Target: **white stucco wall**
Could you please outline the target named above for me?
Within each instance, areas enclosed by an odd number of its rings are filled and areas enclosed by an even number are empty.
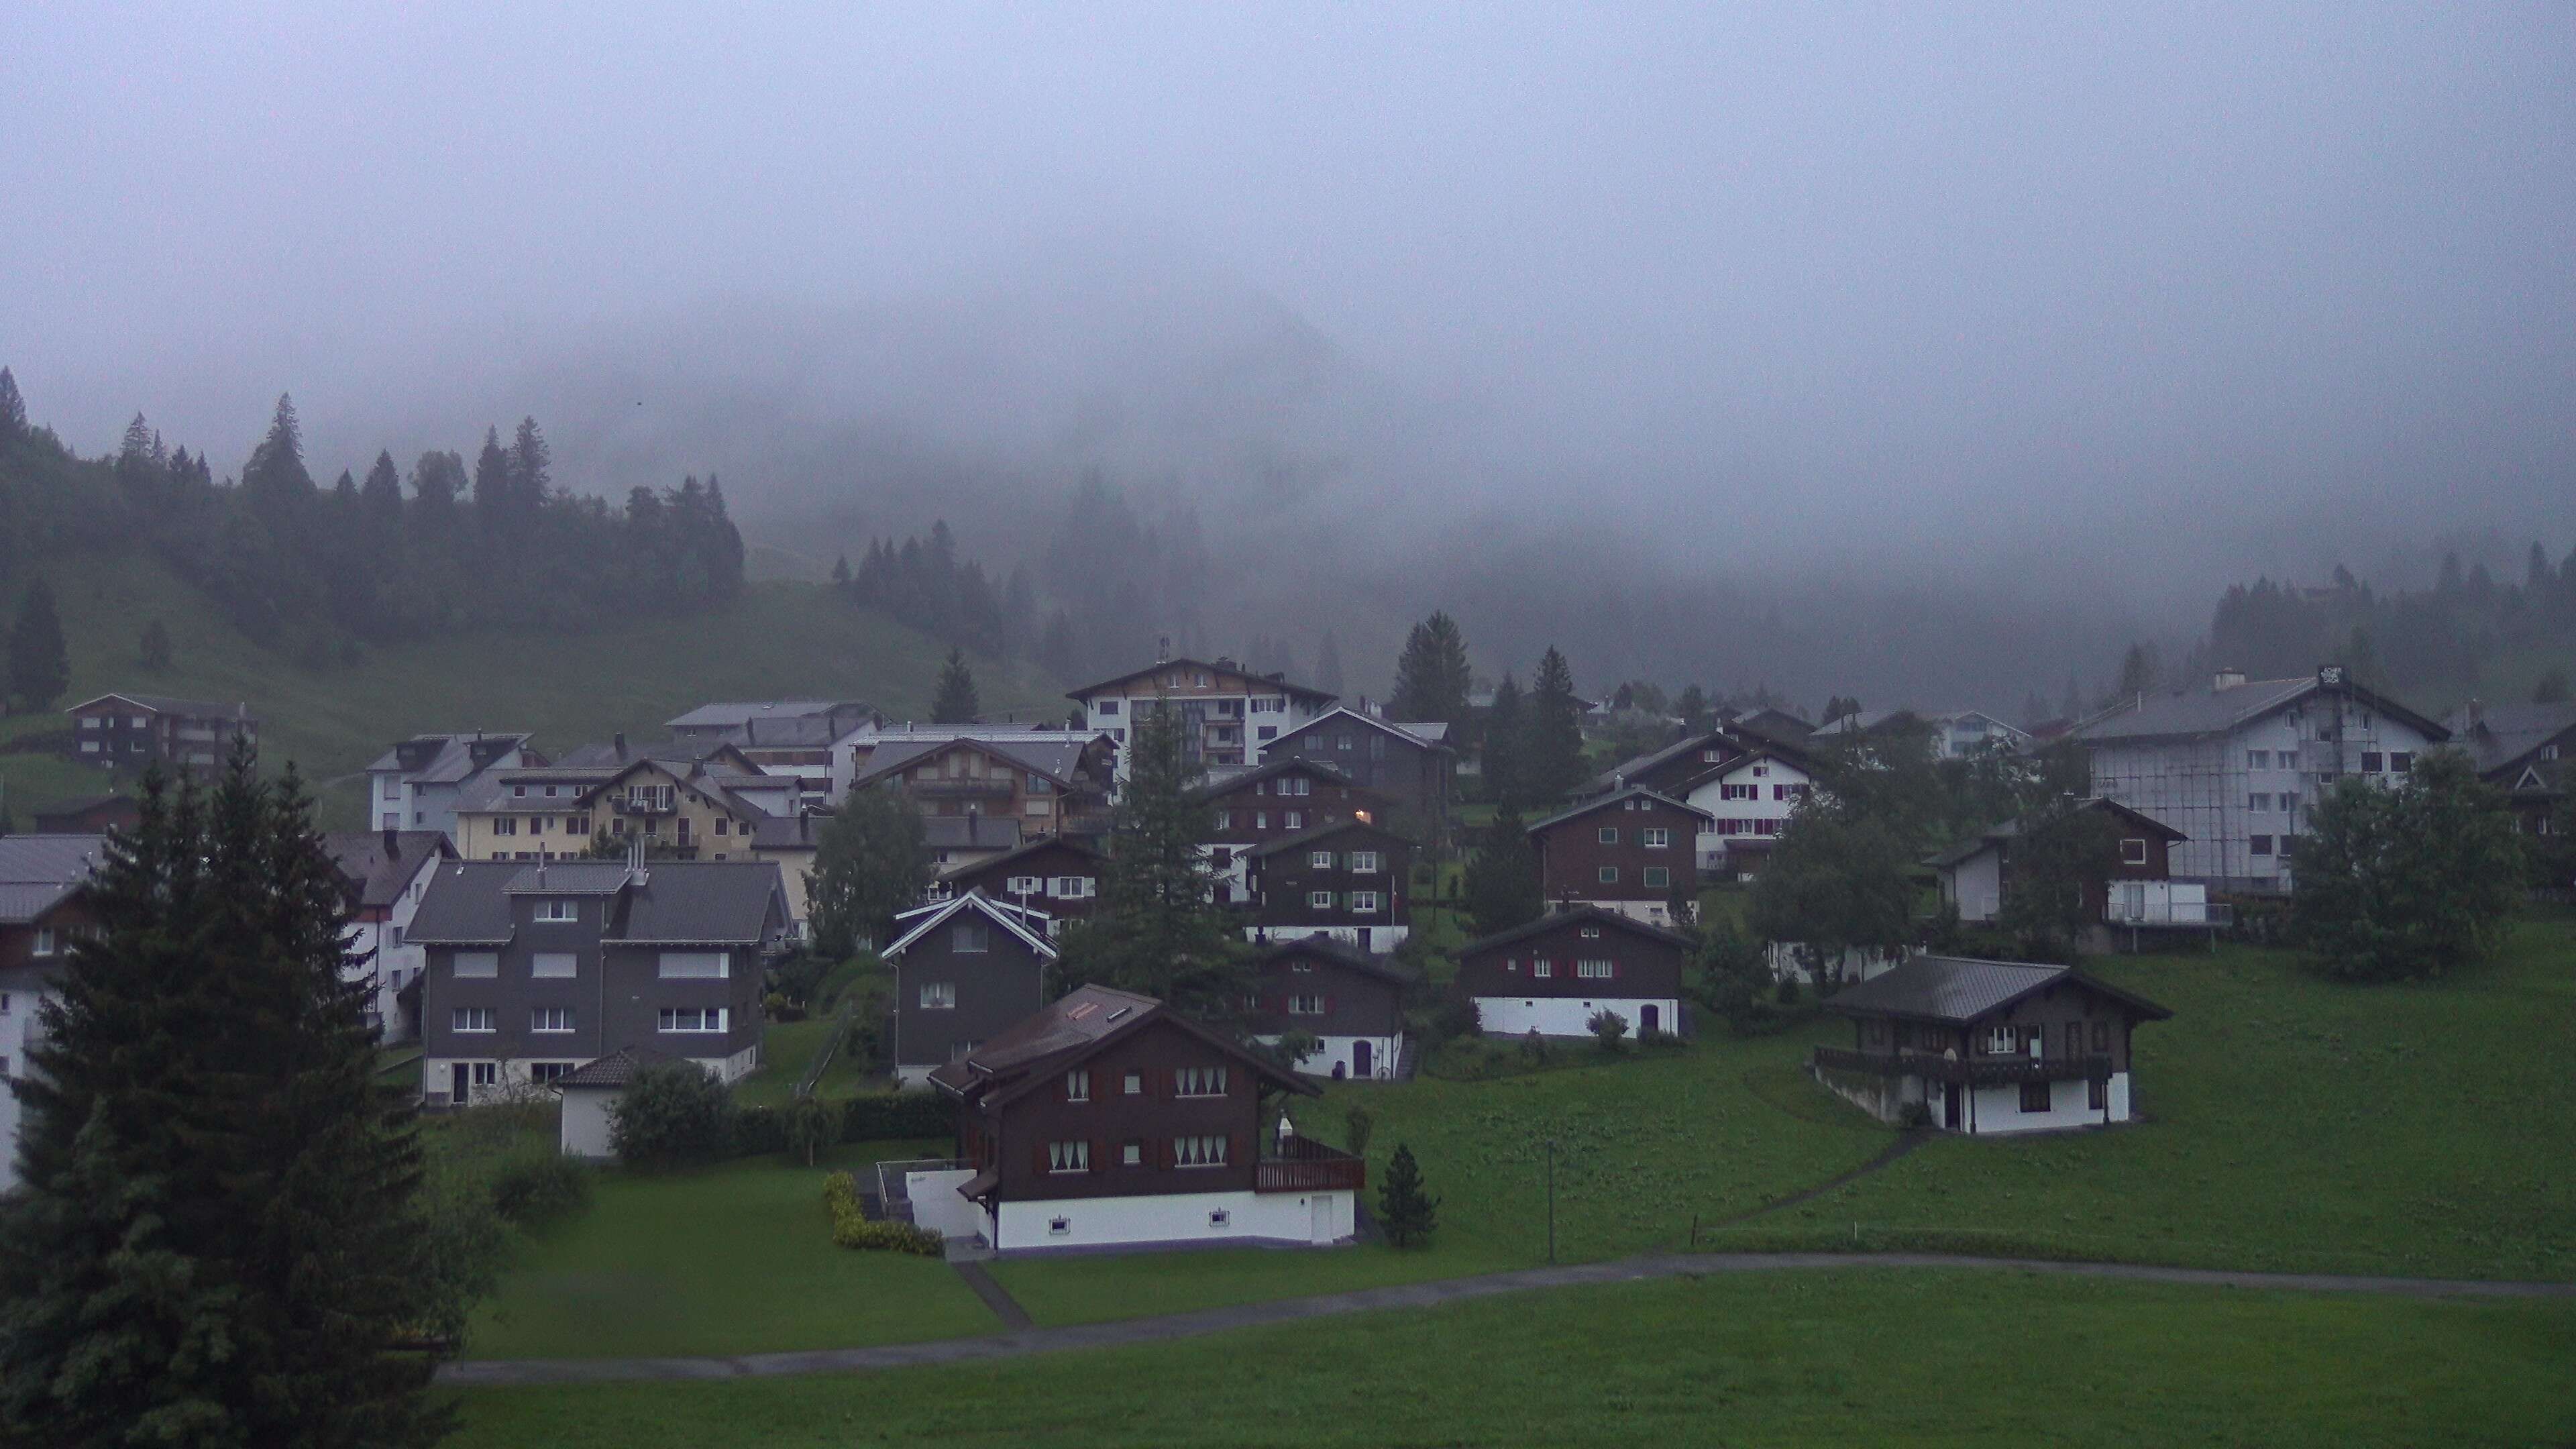
[[[1677,1031],[1680,1019],[1679,1002],[1674,999],[1601,998],[1596,999],[1492,997],[1474,997],[1481,1033],[1488,1037],[1517,1037],[1535,1028],[1543,1037],[1589,1037],[1591,1033],[1588,1021],[1597,1012],[1604,1009],[1615,1011],[1627,1021],[1631,1040],[1643,1031],[1645,1006],[1658,1008],[1658,1028],[1667,1033]]]
[[[1973,1131],[1983,1135],[2082,1127],[2129,1120],[2127,1074],[2114,1074],[2109,1083],[2109,1113],[2088,1107],[2088,1084],[2081,1079],[2051,1082],[2051,1108],[2048,1112],[2028,1113],[2021,1111],[2019,1086],[1979,1087],[1973,1091]]]
[[[1969,922],[1991,921],[1998,914],[2000,900],[2000,850],[1986,849],[1978,852],[1941,875],[1944,898],[1956,904],[1961,921]]]
[[[1002,1203],[993,1243],[999,1251],[1133,1244],[1261,1240],[1325,1244],[1351,1237],[1356,1232],[1355,1194],[1346,1190],[1307,1194],[1237,1191]],[[1212,1213],[1225,1213],[1222,1225],[1211,1221]]]
[[[31,1040],[41,1040],[35,1021],[39,1003],[50,992],[40,993],[13,989],[7,993],[7,1011],[0,1014],[0,1057],[5,1057],[8,1077],[13,1079],[27,1074],[26,1050]],[[16,1144],[21,1122],[21,1106],[14,1091],[0,1083],[0,1192],[16,1187]]]
[[[1645,901],[1625,900],[1578,900],[1574,904],[1595,907],[1631,920],[1671,930],[1674,924],[1667,902],[1662,900]]]
[[[975,1175],[972,1168],[906,1172],[906,1194],[912,1206],[914,1223],[940,1233],[945,1237],[976,1238],[988,1233],[989,1217],[981,1206],[959,1195],[957,1189]]]
[[[1246,927],[1243,932],[1246,940],[1259,944],[1275,941],[1292,942],[1323,935],[1339,943],[1373,954],[1383,955],[1393,952],[1410,936],[1410,925],[1369,925],[1290,924]]]
[[[562,1152],[566,1155],[590,1159],[608,1159],[615,1155],[610,1136],[611,1108],[622,1096],[622,1089],[594,1088],[574,1088],[561,1091],[560,1136]]]
[[[1330,1078],[1339,1069],[1345,1078],[1357,1076],[1352,1064],[1355,1044],[1366,1041],[1372,1054],[1370,1080],[1392,1080],[1404,1040],[1401,1033],[1389,1036],[1327,1036],[1319,1038],[1321,1045],[1296,1063],[1293,1069],[1302,1074]],[[1263,1044],[1275,1046],[1281,1038],[1276,1035],[1255,1038]]]

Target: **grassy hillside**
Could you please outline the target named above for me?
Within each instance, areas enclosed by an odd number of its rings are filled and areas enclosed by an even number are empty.
[[[399,736],[424,730],[530,730],[555,750],[624,732],[637,739],[662,739],[661,722],[706,699],[792,696],[866,699],[896,717],[925,717],[944,650],[936,641],[876,614],[857,612],[818,587],[762,582],[721,612],[677,620],[654,619],[583,634],[478,635],[372,649],[354,666],[312,670],[248,640],[219,619],[196,591],[147,558],[129,555],[58,559],[48,569],[63,615],[73,676],[65,705],[113,689],[246,701],[263,719],[263,758],[274,767],[292,761],[324,792],[325,824],[352,829],[363,824],[363,780],[351,776]],[[7,803],[22,824],[31,808],[103,788],[104,773],[39,754],[0,754]],[[1058,718],[1067,706],[1059,685],[1023,663],[972,662],[987,710]],[[172,668],[148,672],[138,660],[139,636],[155,618],[167,625],[176,643]],[[63,728],[62,715],[0,720],[0,738]]]

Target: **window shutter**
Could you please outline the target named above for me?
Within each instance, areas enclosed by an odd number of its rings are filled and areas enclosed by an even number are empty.
[[[1332,1014],[1336,1007],[1336,996],[1328,994],[1322,999],[1326,1015]]]
[[[1119,1159],[1113,1158],[1110,1154],[1112,1144],[1102,1139],[1094,1139],[1089,1142],[1090,1158],[1090,1168],[1094,1171],[1104,1171],[1116,1164]]]
[[[1048,1144],[1041,1140],[1032,1143],[1034,1170],[1042,1175],[1050,1170],[1050,1165]]]

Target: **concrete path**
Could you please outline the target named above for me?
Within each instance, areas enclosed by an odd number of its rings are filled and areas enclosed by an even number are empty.
[[[873,1370],[982,1361],[1066,1350],[1160,1342],[1243,1328],[1380,1309],[1428,1307],[1524,1290],[1739,1272],[1913,1268],[1995,1270],[2213,1287],[2382,1294],[2422,1298],[2576,1299],[2576,1283],[2417,1279],[2320,1274],[2285,1274],[1929,1254],[1734,1253],[1653,1255],[1594,1264],[1561,1266],[1222,1307],[1186,1313],[1090,1325],[1031,1329],[983,1337],[867,1348],[709,1358],[459,1361],[440,1366],[437,1382],[450,1386],[514,1386],[626,1381],[681,1381]]]
[[[958,1276],[1001,1321],[1005,1327],[1016,1331],[1034,1329],[1036,1325],[1030,1316],[991,1275],[980,1260],[951,1259],[950,1264]]]

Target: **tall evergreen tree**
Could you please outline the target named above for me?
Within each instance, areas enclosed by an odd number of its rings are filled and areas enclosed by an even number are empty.
[[[271,428],[254,450],[240,477],[244,499],[284,542],[294,542],[305,509],[317,497],[317,490],[304,461],[298,415],[289,395],[281,394],[274,411]]]
[[[1387,708],[1397,721],[1445,723],[1457,728],[1466,722],[1472,677],[1463,630],[1444,610],[1413,626],[1397,665],[1395,687]]]
[[[1489,935],[1535,920],[1545,908],[1537,858],[1520,815],[1508,804],[1499,810],[1465,869],[1462,885],[1463,902],[1478,934]]]
[[[533,417],[528,416],[518,426],[510,449],[509,464],[510,494],[512,509],[522,520],[534,517],[551,488],[551,452]]]
[[[1710,729],[1714,722],[1714,715],[1706,691],[1695,683],[1685,687],[1675,702],[1675,709],[1686,731],[1696,734]]]
[[[28,434],[28,421],[25,405],[14,377],[8,367],[0,366],[0,442],[13,441]]]
[[[467,487],[465,466],[461,455],[451,451],[431,450],[423,454],[415,464],[411,476],[412,489],[425,519],[437,523],[448,519]]]
[[[936,870],[920,812],[898,785],[852,791],[818,838],[814,870],[808,876],[809,920],[818,950],[833,961],[847,959],[864,944],[884,944],[895,914],[916,904]]]
[[[21,1077],[20,1192],[0,1203],[0,1436],[12,1443],[331,1446],[429,1445],[451,1426],[453,1411],[428,1400],[430,1360],[401,1346],[416,1333],[461,1322],[461,1305],[444,1291],[420,1207],[421,1155],[409,1104],[378,1082],[359,988],[341,978],[345,910],[340,878],[315,832],[298,782],[261,783],[244,748],[208,798],[147,778],[138,828],[118,835],[90,892],[100,934],[73,947]]]
[[[69,685],[69,672],[66,646],[52,590],[41,577],[30,584],[23,596],[8,641],[8,693],[12,707],[40,712],[50,707]]]
[[[489,429],[473,470],[472,499],[478,525],[487,532],[494,532],[506,526],[513,516],[513,483],[509,456],[494,427]]]
[[[1216,879],[1203,846],[1212,831],[1212,811],[1191,793],[1198,772],[1186,757],[1182,716],[1176,708],[1156,708],[1130,721],[1129,772],[1115,806],[1098,904],[1090,920],[1066,930],[1059,963],[1066,986],[1099,983],[1158,997],[1183,1014],[1230,1031],[1241,1021],[1243,996],[1250,986],[1249,953],[1229,912],[1214,903]]]
[[[1520,767],[1529,801],[1550,803],[1573,791],[1587,778],[1581,729],[1582,703],[1576,694],[1570,665],[1553,645],[1542,655],[1525,708],[1524,742]]]
[[[1400,1143],[1382,1182],[1378,1218],[1390,1244],[1401,1249],[1426,1243],[1435,1230],[1439,1199],[1426,1193],[1418,1164],[1408,1145]]]
[[[934,724],[965,724],[974,722],[981,712],[976,684],[961,650],[951,647],[939,678],[932,708]]]
[[[1526,747],[1526,712],[1521,688],[1508,670],[1495,689],[1483,726],[1481,765],[1484,781],[1493,798],[1506,808],[1516,808],[1528,802],[1523,759]]]

